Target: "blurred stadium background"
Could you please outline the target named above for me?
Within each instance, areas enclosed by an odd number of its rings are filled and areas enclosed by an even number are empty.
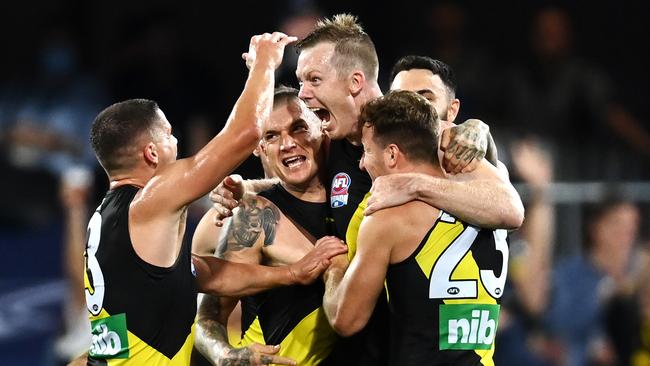
[[[252,35],[277,29],[296,35],[307,33],[316,18],[343,12],[356,14],[375,43],[380,57],[380,86],[387,91],[390,67],[401,55],[420,54],[440,59],[455,68],[461,105],[460,121],[473,116],[489,124],[499,147],[499,154],[528,207],[543,208],[539,216],[527,211],[536,226],[511,237],[512,284],[512,292],[511,321],[503,318],[496,348],[505,348],[497,364],[565,364],[635,365],[650,364],[650,340],[643,340],[644,303],[647,263],[643,259],[650,243],[650,134],[648,10],[645,2],[545,2],[400,1],[385,5],[372,1],[306,1],[212,2],[51,0],[47,2],[27,1],[0,3],[0,164],[2,170],[0,208],[0,365],[54,365],[75,339],[60,340],[66,325],[79,323],[63,316],[73,298],[68,288],[70,269],[65,222],[78,219],[97,206],[107,187],[105,175],[95,162],[87,142],[90,121],[102,108],[116,101],[137,97],[157,100],[179,136],[179,156],[191,155],[222,127],[247,75],[240,56]],[[565,320],[553,319],[554,273],[567,273],[551,270],[568,258],[587,258],[597,273],[595,286],[575,280],[583,304],[594,298],[594,317],[580,320],[597,325],[563,329]],[[602,254],[594,255],[585,244],[592,204],[612,201],[631,201],[633,217]],[[282,83],[297,86],[294,70],[296,56],[290,49],[277,76]],[[247,178],[261,177],[261,168],[253,157],[237,170]],[[634,331],[621,326],[612,314],[628,314],[626,305],[636,314]],[[200,202],[193,206],[188,238],[206,205]],[[611,269],[594,258],[616,258],[623,253],[621,269]],[[545,300],[541,309],[529,304],[528,285]],[[517,353],[510,334],[520,334],[526,350]],[[582,352],[572,358],[574,343],[580,343]],[[629,342],[616,339],[621,332],[631,337]],[[628,248],[616,240],[631,242]]]

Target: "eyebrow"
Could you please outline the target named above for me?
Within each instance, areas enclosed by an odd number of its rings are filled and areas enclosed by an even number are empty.
[[[309,129],[309,125],[306,120],[302,118],[298,118],[298,119],[293,120],[288,127],[288,129],[294,128],[297,124],[304,123]],[[269,133],[277,133],[282,129],[274,128],[268,128],[263,132],[263,136]]]
[[[419,94],[430,93],[435,95],[435,92],[431,89],[426,88],[424,89],[420,89],[415,92]]]
[[[309,125],[305,119],[303,118],[298,118],[294,120],[293,120],[290,125],[289,128],[292,128],[301,123],[306,125],[309,130]]]

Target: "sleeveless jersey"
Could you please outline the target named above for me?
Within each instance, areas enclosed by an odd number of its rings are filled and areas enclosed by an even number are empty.
[[[334,221],[337,236],[345,239],[348,246],[348,256],[351,261],[356,251],[356,243],[359,227],[362,220],[372,182],[369,174],[359,168],[359,163],[363,153],[363,146],[353,146],[348,140],[331,141],[328,162],[328,174],[331,184],[329,192],[330,211]],[[350,337],[342,339],[337,345],[333,353],[330,364],[340,366],[377,366],[386,365],[388,360],[389,332],[388,307],[385,293],[379,297],[373,313],[367,324],[361,332]]]
[[[194,325],[197,290],[192,272],[191,257],[191,246],[184,241],[175,265],[168,268],[158,267],[147,263],[136,254],[131,241],[128,228],[129,205],[138,191],[136,186],[122,186],[108,192],[89,222],[86,250],[85,285],[86,301],[91,323],[92,341],[88,359],[88,365],[182,365],[189,366],[194,340]]]
[[[388,291],[391,329],[390,364],[403,366],[416,365],[493,365],[494,341],[497,329],[501,298],[506,279],[508,260],[508,247],[505,230],[482,230],[467,224],[442,211],[435,223],[414,252],[402,262],[390,265],[387,272],[386,285]]]
[[[275,288],[256,295],[242,298],[242,338],[238,346],[246,346],[255,342],[263,344],[281,344],[279,355],[295,359],[298,365],[319,365],[331,352],[338,338],[328,321],[322,308],[322,301],[324,293],[324,283],[317,280],[313,284],[305,286],[297,285]],[[304,229],[316,239],[330,234],[329,224],[327,218],[329,212],[327,204],[302,201],[288,193],[279,183],[270,189],[258,194],[274,203],[285,216]]]
[[[363,154],[363,146],[353,146],[348,140],[341,140],[331,141],[328,160],[328,176],[331,186],[328,192],[328,196],[336,231],[336,235],[341,238],[345,238],[348,231],[348,226],[354,214],[365,195],[369,192],[372,185],[372,180],[367,172],[360,170],[359,165],[360,160]]]

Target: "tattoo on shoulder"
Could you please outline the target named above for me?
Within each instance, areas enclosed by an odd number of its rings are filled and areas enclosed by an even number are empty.
[[[218,253],[222,258],[227,251],[238,251],[247,248],[251,248],[257,241],[264,231],[264,246],[272,244],[275,238],[276,227],[280,217],[280,213],[275,205],[264,202],[255,197],[252,197],[242,200],[228,227],[226,235],[219,244],[219,249]]]
[[[276,231],[277,225],[279,221],[280,216],[280,212],[275,205],[271,204],[263,209],[262,216],[262,224],[265,234],[264,246],[272,245],[275,240]]]

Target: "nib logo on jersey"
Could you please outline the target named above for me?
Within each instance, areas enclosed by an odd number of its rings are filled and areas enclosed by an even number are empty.
[[[500,306],[487,304],[446,304],[440,305],[439,312],[439,350],[488,350],[492,347],[497,329],[499,312]]]
[[[341,172],[341,173],[336,174],[332,181],[330,199],[332,208],[338,208],[347,205],[349,193],[348,193],[351,183],[351,179],[349,175],[345,173]]]
[[[129,357],[128,337],[126,323],[126,314],[120,314],[91,321],[92,337],[92,343],[89,354],[92,358],[114,358],[125,359]]]

